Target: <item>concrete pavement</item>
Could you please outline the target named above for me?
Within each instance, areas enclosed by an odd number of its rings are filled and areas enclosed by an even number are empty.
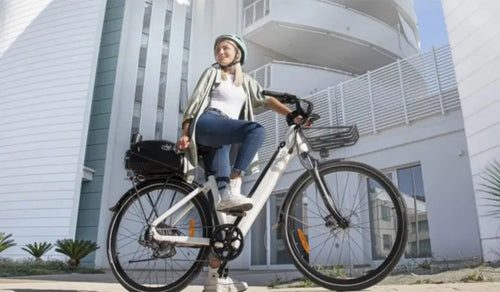
[[[127,291],[120,285],[116,281],[110,271],[103,274],[71,274],[40,276],[19,277],[13,278],[0,278],[0,291],[25,292],[45,291],[46,292],[73,292],[78,291],[91,292],[110,292]],[[481,282],[477,283],[458,283],[436,284],[402,285],[377,285],[364,291],[381,292],[397,291],[400,292],[429,292],[433,291],[440,292],[473,291],[497,292],[500,291],[500,283],[490,282]],[[231,271],[231,275],[235,278],[248,282],[251,286],[248,292],[267,291],[282,292],[301,291],[316,292],[329,290],[321,288],[293,288],[273,289],[266,286],[277,279],[286,280],[293,280],[301,275],[295,271]],[[202,291],[205,274],[203,271],[198,278],[187,288],[183,291],[190,292],[198,292]]]

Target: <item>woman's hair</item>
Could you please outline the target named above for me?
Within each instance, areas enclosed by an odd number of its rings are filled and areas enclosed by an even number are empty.
[[[243,72],[241,64],[239,60],[241,60],[242,54],[241,50],[238,47],[232,40],[226,39],[224,40],[227,41],[233,45],[236,50],[236,57],[238,61],[235,65],[233,65],[235,70],[234,75],[235,75],[233,84],[237,87],[238,87],[242,86],[243,82]],[[227,80],[228,76],[228,73],[221,69],[222,73],[222,80]]]
[[[235,75],[233,84],[237,87],[242,86],[243,82],[243,71],[240,63],[239,62],[234,65],[235,69]],[[228,76],[228,73],[223,70],[221,70],[222,72],[222,80],[227,80]]]

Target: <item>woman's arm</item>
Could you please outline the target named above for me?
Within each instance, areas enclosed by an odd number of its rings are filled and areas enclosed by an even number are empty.
[[[282,115],[286,115],[292,112],[293,111],[280,102],[280,101],[273,97],[268,97],[268,102],[266,106],[267,108],[272,110]]]
[[[267,108],[272,110],[282,115],[287,115],[289,114],[293,111],[274,97],[269,97],[268,102],[266,106]],[[299,115],[300,116],[298,116],[294,118],[294,122],[298,124],[302,121],[303,117]]]

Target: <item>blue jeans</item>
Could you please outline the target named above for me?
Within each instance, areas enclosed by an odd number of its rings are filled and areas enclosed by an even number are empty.
[[[216,175],[216,179],[219,183],[219,187],[223,187],[229,178],[231,172],[230,157],[229,157],[231,145],[241,143],[232,171],[238,173],[243,173],[248,167],[262,144],[265,137],[265,129],[258,123],[248,121],[231,119],[218,112],[209,109],[201,115],[196,124],[196,138],[197,144],[217,148],[204,155],[203,159],[205,166],[205,170],[206,176],[211,175]]]

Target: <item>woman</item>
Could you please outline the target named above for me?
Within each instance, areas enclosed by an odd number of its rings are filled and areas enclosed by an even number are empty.
[[[197,145],[209,146],[211,150],[203,156],[206,176],[214,174],[221,190],[225,188],[221,199],[216,206],[217,211],[228,212],[250,210],[253,206],[251,199],[241,194],[242,175],[254,171],[256,164],[256,154],[264,139],[265,133],[264,128],[254,121],[253,108],[264,106],[278,113],[285,115],[293,112],[275,98],[261,95],[262,89],[258,82],[243,72],[241,67],[247,58],[247,50],[243,39],[237,35],[229,34],[217,37],[214,45],[215,65],[205,70],[198,82],[183,116],[182,135],[178,141],[177,146],[180,150],[186,150],[185,172],[187,181],[193,180],[198,157]],[[205,285],[205,291],[245,291],[248,286],[243,282],[237,283],[228,278],[220,278],[217,272],[221,262],[215,258],[210,258],[209,276]],[[232,168],[229,154],[232,144],[241,144]]]

